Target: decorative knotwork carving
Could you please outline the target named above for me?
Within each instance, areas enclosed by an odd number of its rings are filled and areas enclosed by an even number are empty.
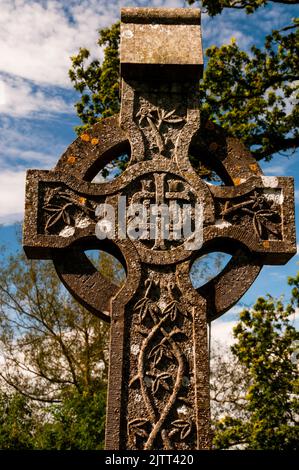
[[[138,226],[139,234],[138,239],[147,247],[154,250],[166,250],[180,245],[187,240],[185,236],[189,230],[189,235],[193,234],[196,228],[195,221],[197,196],[187,181],[180,177],[167,173],[163,172],[150,174],[145,178],[141,178],[138,182],[134,181],[134,187],[128,191],[128,205],[136,208],[138,212],[128,210],[128,223],[139,220]]]

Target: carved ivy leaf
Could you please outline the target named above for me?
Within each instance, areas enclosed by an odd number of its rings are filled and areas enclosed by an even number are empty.
[[[281,223],[281,217],[279,213],[275,208],[275,204],[268,201],[264,195],[255,191],[249,198],[248,200],[241,202],[230,207],[227,200],[221,213],[222,217],[224,217],[239,213],[247,214],[252,218],[252,222],[255,233],[260,238],[267,236],[271,233],[276,236],[281,236],[281,227],[277,225]]]
[[[43,208],[48,212],[57,212],[57,210],[61,210],[61,206],[54,204],[46,204]]]
[[[66,225],[70,225],[71,223],[71,218],[69,213],[65,211],[64,211],[62,215],[63,221],[64,221]]]
[[[82,203],[67,193],[57,189],[52,194],[47,203],[43,207],[43,209],[51,214],[46,222],[45,229],[47,230],[52,227],[53,227],[61,220],[67,225],[72,225],[73,219],[69,211],[70,209],[74,208],[78,209],[89,217],[93,217],[94,209],[85,205],[85,203]]]
[[[192,424],[191,420],[187,420],[180,419],[176,420],[171,423],[174,428],[170,431],[169,436],[170,437],[178,433],[179,433],[180,439],[183,440],[190,434],[192,428]]]
[[[278,215],[278,214],[271,210],[261,210],[257,212],[256,212],[253,218],[253,222],[254,228],[258,236],[261,238],[263,234],[263,232],[269,233],[269,232],[275,235],[279,236],[280,232],[279,227],[273,222],[270,219]],[[280,216],[279,219],[280,221]]]
[[[89,212],[94,212],[94,209],[86,205],[86,202],[82,203],[78,200],[73,197],[67,193],[65,192],[59,192],[57,195],[59,198],[69,202],[70,204],[68,205],[72,205],[77,207],[87,214],[91,213]],[[84,198],[83,198],[84,200],[86,199]]]
[[[173,355],[171,351],[165,344],[160,343],[154,347],[151,351],[149,355],[149,358],[153,358],[153,362],[154,366],[160,365],[159,364],[163,358],[164,357],[171,359],[172,359]]]
[[[51,227],[53,226],[61,219],[62,215],[62,211],[60,210],[59,212],[55,212],[54,214],[50,216],[46,223],[45,228],[47,230]]]
[[[148,437],[148,433],[143,427],[149,423],[150,422],[146,419],[142,418],[136,418],[128,423],[128,434],[132,436],[133,434],[135,446],[137,442],[137,436],[141,437],[146,439]]]
[[[184,121],[184,119],[179,117],[174,117],[170,119],[164,119],[164,122],[172,124],[180,123]]]
[[[260,218],[260,223],[264,226],[267,231],[277,236],[279,236],[281,232],[280,228],[274,223],[266,219],[262,216]]]
[[[152,390],[153,394],[156,394],[158,391],[160,387],[165,390],[168,391],[170,391],[170,387],[167,381],[172,378],[171,374],[166,372],[161,372],[163,373],[158,374],[156,378],[154,380],[152,386]]]
[[[259,238],[260,237],[261,239],[262,233],[262,226],[260,222],[258,217],[255,216],[253,219],[253,226],[255,231]]]
[[[140,316],[140,321],[141,321],[145,320],[147,316],[150,316],[154,323],[156,323],[158,315],[160,314],[160,310],[157,304],[150,299],[146,297],[144,297],[136,303],[133,310],[139,312]]]
[[[174,114],[175,113],[175,109],[171,111],[166,113],[164,112],[161,118],[164,122],[175,124],[175,123],[179,123],[185,121],[185,119]]]
[[[171,321],[175,321],[176,318],[179,311],[180,311],[179,309],[178,302],[174,300],[173,300],[164,308],[163,313],[165,315],[169,315]]]
[[[163,311],[163,315],[167,315],[168,314],[171,320],[171,321],[175,321],[179,313],[186,317],[189,317],[189,312],[186,311],[178,301],[174,300],[173,300],[165,307]]]
[[[54,205],[50,204],[44,206],[45,211],[48,211],[53,214],[48,218],[48,219],[46,223],[45,228],[47,230],[51,227],[53,227],[61,219],[68,225],[70,225],[71,220],[70,215],[69,215],[67,210],[71,205],[72,204],[68,203],[63,206]]]

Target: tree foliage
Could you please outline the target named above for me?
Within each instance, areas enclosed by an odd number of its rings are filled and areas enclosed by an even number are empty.
[[[275,301],[270,295],[268,299],[259,298],[251,311],[246,310],[241,313],[240,320],[234,330],[235,343],[232,348],[233,354],[240,364],[245,368],[245,372],[250,381],[246,396],[244,407],[245,416],[241,418],[232,415],[224,417],[216,423],[216,430],[214,443],[217,448],[229,448],[242,445],[242,448],[260,450],[298,450],[299,435],[298,418],[299,407],[298,392],[298,372],[297,365],[293,358],[294,351],[299,338],[299,334],[291,324],[289,317],[295,311],[292,303],[285,308],[281,301]],[[298,279],[295,287],[298,289]]]
[[[299,3],[299,0],[203,0],[200,2],[197,0],[187,0],[187,2],[190,6],[196,3],[201,3],[203,8],[207,11],[209,15],[213,16],[218,14],[222,12],[224,8],[237,9],[245,9],[246,13],[250,14],[257,10],[260,6],[265,6],[270,3],[279,3],[289,5],[294,5]]]
[[[116,23],[109,28],[101,29],[99,37],[98,44],[100,47],[104,46],[104,58],[102,64],[97,60],[88,61],[91,53],[85,48],[80,48],[79,53],[75,56],[71,57],[72,66],[69,71],[69,75],[74,87],[81,95],[80,101],[75,105],[77,113],[83,124],[84,125],[76,128],[79,133],[87,127],[95,123],[101,115],[103,118],[111,116],[119,111],[119,45],[120,23]]]
[[[264,49],[260,49],[255,46],[251,48],[251,54],[241,51],[233,39],[231,44],[218,47],[214,46],[207,49],[206,54],[209,60],[205,73],[204,79],[200,86],[202,101],[202,110],[205,115],[219,124],[230,133],[243,141],[251,150],[257,160],[269,160],[275,152],[282,152],[293,151],[299,146],[299,134],[298,130],[299,110],[296,101],[299,97],[298,89],[296,83],[299,72],[298,56],[299,50],[299,36],[297,31],[298,21],[295,21],[294,25],[281,31],[274,31],[271,35],[267,36]]]
[[[99,449],[103,447],[108,360],[108,339],[109,327],[82,307],[64,290],[51,262],[28,261],[23,254],[18,253],[8,258],[5,253],[1,260],[2,274],[0,281],[0,349],[1,359],[0,382],[0,449],[18,448],[65,449]],[[93,256],[93,261],[103,275],[117,283],[123,280],[119,264],[108,255],[101,253],[99,257]]]
[[[60,405],[53,405],[50,410],[51,414],[51,420],[43,423],[35,429],[34,447],[38,449],[53,450],[100,450],[104,448],[105,427],[106,405],[106,391],[105,389],[92,392],[85,391],[81,394],[75,391],[67,395]]]
[[[28,262],[22,254],[2,261],[2,276],[0,280],[0,345],[2,360],[0,375],[0,449],[38,448],[43,449],[100,449],[103,445],[107,372],[107,349],[108,329],[102,322],[79,306],[62,288],[54,270],[48,262]],[[296,380],[296,364],[293,359],[298,335],[290,324],[289,316],[299,304],[299,275],[289,281],[293,288],[291,305],[284,307],[282,303],[271,298],[260,298],[252,310],[243,312],[234,333],[236,341],[230,356],[218,351],[213,351],[211,382],[212,412],[215,425],[215,447],[222,448],[241,447],[251,449],[296,449],[298,440],[298,384]],[[275,152],[293,152],[299,143],[298,124],[298,92],[296,88],[298,77],[298,20],[279,31],[273,31],[266,38],[264,48],[253,47],[250,52],[242,51],[234,40],[228,45],[210,47],[206,52],[208,59],[203,79],[199,86],[203,121],[212,120],[243,141],[253,152],[257,160],[270,159]],[[119,22],[111,27],[100,31],[98,44],[104,51],[104,61],[90,60],[89,50],[82,48],[72,59],[70,78],[81,97],[75,108],[83,124],[76,129],[80,132],[100,119],[115,114],[119,109]],[[293,5],[299,2],[290,0],[203,0],[202,5],[212,17],[226,8],[245,9],[248,14],[271,2]],[[100,260],[100,268],[110,279],[120,268],[103,255]]]
[[[292,154],[299,145],[299,137],[298,124],[299,120],[298,101],[299,96],[298,87],[299,65],[297,57],[299,53],[298,19],[278,32],[274,31],[266,37],[264,48],[252,47],[250,52],[242,51],[233,39],[230,44],[219,47],[211,46],[205,52],[208,62],[205,68],[204,77],[200,84],[200,95],[203,125],[206,120],[211,120],[222,126],[230,134],[239,138],[249,147],[257,160],[270,160],[275,152]],[[72,57],[72,66],[69,73],[75,88],[81,95],[81,99],[76,105],[78,115],[84,125],[77,127],[78,132],[93,124],[99,119],[112,115],[119,110],[119,52],[119,22],[109,28],[99,31],[99,45],[104,47],[104,59],[101,65],[98,61],[88,62],[89,52],[81,48],[77,56]],[[262,1],[211,1],[203,2],[211,16],[221,12],[223,8],[238,4],[249,12],[268,2]],[[296,2],[284,2],[290,4]]]
[[[87,312],[68,296],[61,286],[56,274],[48,262],[38,263],[26,260],[23,255],[19,254],[8,259],[2,259],[3,272],[0,282],[0,335],[1,357],[0,404],[0,449],[39,449],[82,450],[103,448],[105,417],[107,373],[107,354],[108,344],[107,329],[100,320]],[[211,366],[211,401],[215,435],[215,445],[223,449],[238,444],[250,448],[293,449],[298,436],[294,425],[298,416],[295,379],[296,365],[293,360],[294,345],[298,337],[288,319],[299,302],[299,276],[289,281],[293,286],[292,305],[284,309],[282,303],[260,298],[253,310],[244,312],[235,331],[236,343],[230,355],[217,345],[212,349]],[[109,257],[102,254],[98,263],[102,274],[115,281],[120,280],[119,267]]]
[[[9,262],[2,269],[2,276],[0,282],[0,350],[5,359],[5,366],[1,367],[0,375],[5,382],[23,395],[41,402],[50,403],[60,402],[63,396],[72,387],[80,393],[87,389],[98,389],[106,381],[107,359],[106,339],[108,330],[106,325],[75,302],[70,295],[67,295],[51,263],[26,260],[25,255],[18,255],[10,258]],[[103,373],[99,370],[99,364],[105,366]]]
[[[250,384],[250,379],[244,366],[240,363],[238,359],[227,346],[222,343],[215,341],[212,346],[210,357],[210,388],[211,416],[213,425],[218,422],[225,416],[232,416],[241,420],[248,419],[248,413],[245,408],[247,390]]]
[[[0,449],[12,450],[29,449],[34,448],[33,437],[35,428],[37,423],[33,415],[32,409],[25,397],[17,393],[7,393],[2,390],[0,392]]]

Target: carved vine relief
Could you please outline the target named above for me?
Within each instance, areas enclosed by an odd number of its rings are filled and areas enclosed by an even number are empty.
[[[229,200],[220,205],[219,213],[222,219],[237,225],[248,221],[252,226],[256,235],[263,240],[282,240],[281,223],[281,191],[257,190],[248,195],[234,200],[233,201]]]
[[[192,379],[189,373],[189,364],[192,371],[188,333],[192,327],[193,318],[192,311],[185,306],[181,300],[181,293],[176,286],[175,279],[159,277],[155,274],[155,278],[148,278],[145,282],[145,291],[143,297],[137,301],[133,307],[135,318],[135,325],[138,343],[133,346],[133,352],[137,346],[137,374],[129,381],[129,386],[136,399],[142,399],[137,408],[142,411],[138,417],[134,411],[130,413],[133,419],[129,419],[127,433],[130,448],[150,449],[154,448],[171,449],[183,449],[189,439],[194,439],[193,427],[194,423],[192,399],[190,393]]]
[[[92,202],[81,196],[61,187],[54,188],[48,188],[45,195],[43,208],[45,217],[44,218],[45,223],[44,228],[46,233],[57,233],[62,236],[69,236],[73,234],[76,227],[83,228],[91,224],[95,218],[95,209],[96,203]]]

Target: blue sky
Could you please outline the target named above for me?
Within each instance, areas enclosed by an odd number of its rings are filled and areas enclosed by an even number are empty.
[[[73,109],[77,98],[68,77],[69,57],[77,52],[80,46],[90,48],[93,57],[102,56],[102,51],[96,46],[97,30],[119,19],[119,9],[123,6],[149,6],[182,7],[186,3],[182,0],[125,1],[101,0],[0,0],[0,127],[0,244],[9,245],[12,252],[16,248],[14,224],[23,220],[24,176],[27,168],[51,168],[63,151],[75,137],[73,127],[79,122]],[[220,45],[229,42],[231,37],[235,37],[239,45],[247,50],[253,45],[262,46],[265,35],[273,28],[278,29],[290,23],[291,18],[299,15],[299,8],[276,4],[271,4],[248,17],[243,11],[231,10],[213,19],[203,15],[203,35],[204,49],[212,44]],[[295,256],[285,267],[265,267],[261,275],[241,301],[249,306],[258,296],[268,292],[276,296],[289,292],[286,286],[286,276],[295,274],[298,269],[299,256]],[[288,159],[277,155],[271,163],[261,164],[266,175],[294,176],[296,180],[296,206],[299,201],[299,152]],[[212,329],[216,337],[226,338],[235,320],[239,307],[237,306],[218,321]]]

